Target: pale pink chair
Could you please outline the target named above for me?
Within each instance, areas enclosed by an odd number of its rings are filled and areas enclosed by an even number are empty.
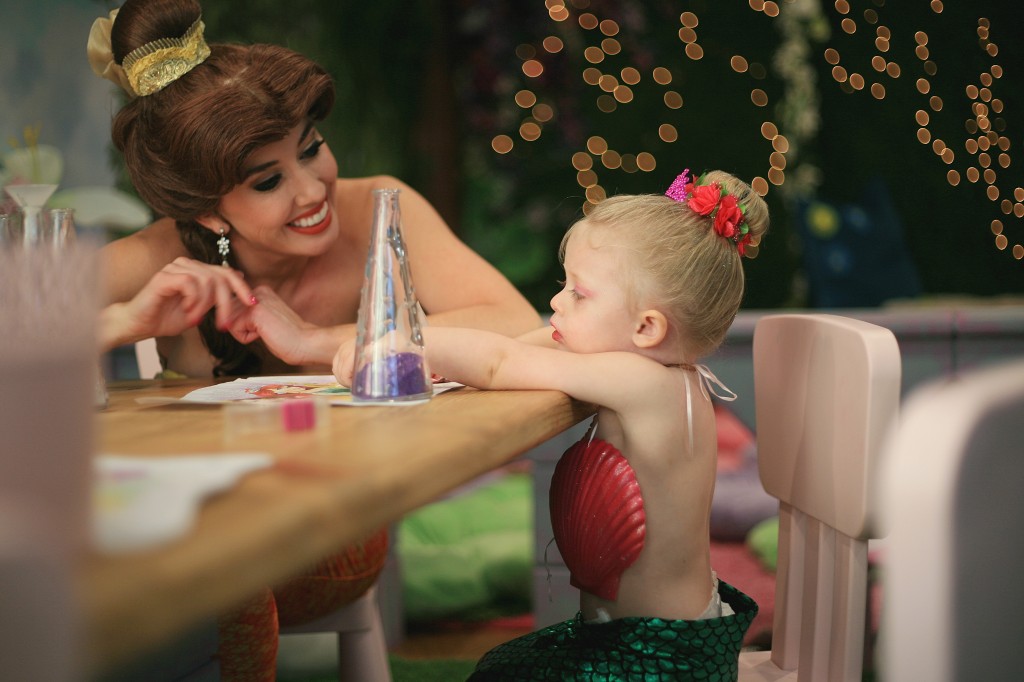
[[[1024,359],[967,373],[956,379],[924,386],[908,396],[899,427],[887,444],[883,474],[883,509],[889,530],[884,555],[883,588],[885,600],[880,631],[880,678],[892,682],[983,680],[987,682],[1014,682],[1024,679],[1021,650],[1024,639],[1024,581],[1024,448],[1020,434],[1024,418],[1024,363]]]
[[[863,321],[825,314],[782,314],[763,317],[756,326],[753,341],[757,447],[761,481],[766,491],[780,501],[780,518],[772,651],[742,653],[739,680],[801,680],[805,682],[859,682],[862,674],[868,577],[867,540],[878,536],[874,520],[876,505],[876,470],[885,432],[896,416],[900,397],[901,361],[896,339],[889,330]]]

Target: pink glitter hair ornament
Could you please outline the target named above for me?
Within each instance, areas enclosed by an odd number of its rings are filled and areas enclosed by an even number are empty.
[[[692,177],[688,168],[676,177],[665,193],[666,196],[678,202],[682,202],[687,199],[689,192],[689,185],[692,184]]]
[[[675,201],[686,204],[697,213],[711,218],[714,231],[724,238],[734,243],[740,255],[745,255],[745,250],[752,240],[745,220],[746,206],[741,204],[718,183],[703,184],[704,174],[694,179],[687,167],[670,185],[665,195]]]

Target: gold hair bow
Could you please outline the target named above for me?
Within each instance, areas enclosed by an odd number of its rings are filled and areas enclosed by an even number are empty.
[[[114,10],[108,19],[99,18],[95,21],[89,39],[88,53],[94,72],[117,83],[133,96],[144,96],[157,92],[187,73],[209,56],[210,50],[203,37],[204,23],[199,19],[179,38],[163,38],[147,43],[128,54],[119,67],[114,61],[110,41],[110,31],[118,10]]]
[[[134,96],[135,92],[121,66],[116,63],[113,56],[111,42],[111,28],[119,10],[115,9],[110,12],[109,18],[99,18],[94,21],[89,36],[87,47],[87,56],[93,71],[98,75],[118,85],[130,95]]]

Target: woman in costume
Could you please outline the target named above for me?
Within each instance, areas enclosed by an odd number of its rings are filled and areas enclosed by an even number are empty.
[[[194,0],[127,0],[112,20],[97,20],[88,49],[95,70],[121,85],[132,99],[114,117],[112,136],[139,196],[163,218],[149,227],[107,246],[104,261],[109,302],[101,322],[103,348],[155,336],[165,368],[189,375],[272,373],[287,369],[326,369],[342,340],[353,337],[372,217],[372,190],[387,187],[401,188],[404,233],[419,299],[431,324],[469,326],[514,335],[536,327],[541,321],[530,305],[501,274],[456,238],[430,204],[414,190],[392,177],[337,178],[337,163],[315,125],[328,115],[334,102],[334,88],[328,73],[307,58],[279,46],[206,44],[199,6]]]
[[[665,195],[618,196],[604,200],[567,232],[561,247],[566,279],[563,290],[552,299],[550,326],[515,340],[479,330],[432,328],[425,330],[425,346],[431,370],[471,386],[493,389],[554,389],[599,406],[590,432],[561,457],[551,481],[550,506],[555,542],[582,597],[577,617],[499,646],[483,656],[470,680],[735,680],[740,646],[758,608],[750,598],[717,578],[710,559],[709,520],[716,473],[717,437],[711,393],[727,399],[736,398],[698,361],[719,347],[740,306],[744,287],[742,256],[768,228],[767,205],[749,186],[728,173],[712,171],[693,179],[688,171],[678,177]],[[351,383],[355,344],[345,343],[335,357],[334,370],[340,382]]]
[[[143,230],[105,246],[103,254],[107,301],[99,323],[102,350],[155,336],[164,369],[191,376],[269,374],[327,369],[340,342],[353,338],[372,220],[373,189],[401,188],[404,235],[419,299],[433,325],[457,324],[515,336],[541,323],[532,307],[499,272],[459,241],[428,202],[414,190],[392,177],[338,178],[337,163],[316,125],[330,113],[336,95],[329,75],[309,58],[275,45],[207,44],[199,4],[194,0],[127,0],[120,9],[94,23],[87,50],[95,72],[121,86],[130,99],[113,118],[112,136],[138,194],[161,218]],[[273,679],[278,615],[282,623],[316,617],[360,596],[376,579],[386,555],[387,536],[383,531],[323,563],[305,579],[281,588],[275,601],[269,593],[221,623],[221,669],[225,679]]]

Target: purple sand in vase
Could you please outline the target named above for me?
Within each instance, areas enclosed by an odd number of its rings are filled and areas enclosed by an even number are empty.
[[[353,385],[353,394],[358,397],[377,398],[395,398],[407,396],[429,395],[433,390],[427,380],[423,359],[419,354],[411,352],[402,352],[390,356],[382,361],[388,365],[382,372],[378,369],[375,374],[385,374],[386,382],[380,394],[372,390],[371,383],[371,370],[375,369],[372,363],[365,365],[359,372]]]

